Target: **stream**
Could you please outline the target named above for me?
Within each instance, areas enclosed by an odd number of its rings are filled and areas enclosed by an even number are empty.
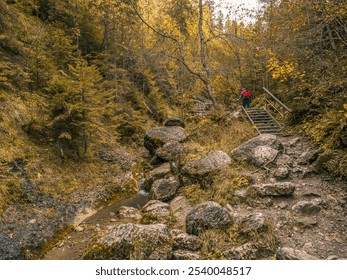
[[[82,259],[84,254],[95,235],[98,232],[112,225],[117,224],[116,218],[116,214],[122,206],[138,208],[139,209],[143,207],[149,200],[149,194],[144,189],[144,179],[138,180],[138,192],[132,196],[110,204],[102,208],[96,212],[93,212],[79,220],[82,221],[75,223],[75,230],[71,232],[63,239],[58,241],[54,248],[46,253],[43,258],[46,260],[75,260]]]
[[[137,208],[139,209],[143,207],[149,200],[149,196],[148,192],[145,191],[143,187],[144,185],[144,179],[141,179],[138,183],[138,192],[132,196],[121,200],[104,207],[94,214],[83,221],[83,223],[90,224],[96,222],[100,222],[100,218],[105,217],[105,215],[109,215],[111,213],[117,213],[117,212],[122,206]]]

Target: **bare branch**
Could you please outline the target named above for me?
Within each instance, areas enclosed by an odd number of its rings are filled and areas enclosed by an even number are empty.
[[[190,67],[185,58],[182,44],[179,39],[172,35],[158,30],[152,26],[142,17],[133,1],[129,0],[136,14],[143,23],[151,30],[155,33],[162,37],[169,39],[175,42],[178,48],[179,57],[166,54],[167,56],[176,60],[180,62],[189,72],[197,77],[202,81],[206,88],[208,94],[214,106],[217,104],[213,95],[210,81],[211,79],[211,72],[207,65],[205,60],[204,43],[204,38],[202,30],[202,19],[203,21],[202,12],[202,0],[199,0],[199,7],[200,11],[199,26],[200,41],[201,53],[201,61],[203,68],[206,73],[206,77],[200,72],[195,71]]]

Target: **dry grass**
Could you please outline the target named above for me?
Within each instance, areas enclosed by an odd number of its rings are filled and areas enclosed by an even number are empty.
[[[245,120],[232,118],[230,115],[217,121],[213,119],[217,118],[215,117],[211,119],[209,115],[205,118],[196,118],[193,123],[188,124],[187,130],[190,134],[189,139],[185,144],[185,148],[187,152],[187,156],[182,161],[187,162],[198,159],[207,153],[212,150],[221,150],[227,153],[249,139],[256,136],[256,133],[252,126]],[[223,116],[223,112],[219,113]]]
[[[218,175],[214,176],[212,185],[206,188],[202,188],[199,184],[194,184],[182,187],[180,190],[182,194],[187,197],[191,204],[194,205],[210,200],[215,201],[224,206],[229,203],[232,198],[235,191],[239,189],[249,185],[248,179],[238,173],[236,167],[225,167]]]
[[[201,251],[201,259],[208,260],[222,260],[226,257],[222,254],[233,246],[239,245],[239,242],[237,226],[235,226],[226,231],[216,230],[210,230],[206,231],[199,236],[203,242],[203,245]]]
[[[182,161],[183,164],[200,158],[213,150],[221,150],[229,154],[233,149],[256,135],[255,131],[250,124],[246,120],[233,118],[223,111],[217,112],[214,111],[204,118],[198,117],[191,119],[192,123],[188,124],[187,130],[190,134],[188,140],[184,145],[185,151],[185,155]],[[181,192],[188,198],[193,205],[210,200],[216,201],[222,205],[226,205],[231,199],[234,192],[238,189],[248,185],[249,183],[246,177],[240,175],[242,169],[249,168],[246,166],[228,166],[212,178],[205,178],[209,182],[202,187],[203,183],[197,184],[192,184],[181,188]]]

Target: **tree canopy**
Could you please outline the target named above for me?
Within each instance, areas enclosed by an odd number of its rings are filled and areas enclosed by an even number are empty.
[[[40,136],[40,142],[53,147],[52,151],[58,156],[82,158],[111,138],[120,143],[138,142],[148,122],[160,122],[196,101],[211,101],[216,106],[236,107],[234,100],[243,86],[261,95],[263,85],[269,88],[294,110],[291,119],[292,125],[300,125],[302,130],[327,149],[346,150],[346,80],[347,10],[346,1],[261,0],[258,10],[242,21],[231,20],[237,15],[224,16],[214,1],[98,0],[31,0],[27,1],[0,1],[0,86],[2,107],[19,106],[20,114],[27,117],[17,119],[13,116],[1,116],[2,122],[17,122],[19,129],[5,127],[5,138],[14,133],[21,139]],[[9,158],[15,157],[17,149],[5,149]]]

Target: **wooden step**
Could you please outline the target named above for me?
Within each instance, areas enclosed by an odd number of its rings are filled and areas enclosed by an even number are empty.
[[[258,125],[263,124],[270,124],[279,125],[277,123],[273,121],[259,120],[253,120],[254,125],[255,124],[260,124]]]
[[[278,130],[282,129],[278,126],[258,126],[257,124],[257,128],[260,129],[280,129]]]
[[[265,134],[269,133],[267,134],[277,133],[281,133],[281,130],[264,130],[260,129],[258,130],[262,133],[267,133]]]
[[[247,109],[246,113],[251,121],[255,126],[259,134],[267,134],[282,135],[281,127],[280,126],[267,111],[262,108],[256,108],[248,110]]]

